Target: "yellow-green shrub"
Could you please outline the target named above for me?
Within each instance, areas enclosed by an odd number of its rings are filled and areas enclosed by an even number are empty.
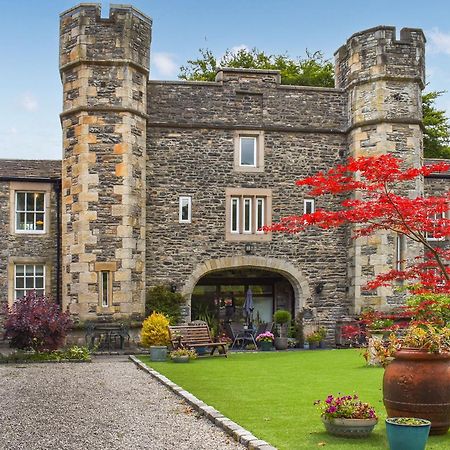
[[[142,326],[141,335],[141,343],[144,347],[148,347],[154,345],[167,345],[169,341],[169,332],[168,334],[169,319],[165,315],[160,313],[154,312],[148,317],[144,321]]]

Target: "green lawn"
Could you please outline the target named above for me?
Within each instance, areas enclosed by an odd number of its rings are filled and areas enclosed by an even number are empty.
[[[329,449],[388,449],[384,421],[386,415],[382,401],[382,383],[383,369],[366,367],[359,350],[332,350],[288,352],[232,353],[228,357],[200,358],[187,364],[163,363],[150,362],[149,357],[140,357],[144,362],[248,430],[281,450],[289,450],[322,448]],[[345,393],[358,393],[362,400],[374,405],[380,420],[370,438],[359,440],[331,437],[325,433],[317,410],[313,403],[316,399],[323,399],[329,394]],[[448,434],[444,436],[433,436],[429,438],[427,450],[449,449],[450,439]]]

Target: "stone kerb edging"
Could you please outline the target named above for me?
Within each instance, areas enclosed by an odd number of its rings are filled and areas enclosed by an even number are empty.
[[[213,407],[208,405],[174,383],[169,379],[155,370],[148,367],[132,354],[128,358],[135,363],[138,367],[149,374],[176,394],[182,398],[199,413],[203,415],[214,424],[222,429],[235,440],[245,446],[250,450],[278,450],[265,441],[257,438],[252,433],[226,417]]]

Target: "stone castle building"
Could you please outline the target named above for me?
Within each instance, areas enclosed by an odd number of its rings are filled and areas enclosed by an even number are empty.
[[[335,322],[367,305],[382,307],[397,301],[390,290],[383,288],[371,293],[361,290],[367,280],[417,253],[409,244],[388,233],[352,241],[349,229],[309,230],[299,235],[265,234],[257,230],[285,216],[339,206],[334,198],[309,199],[304,189],[295,186],[295,180],[344,162],[349,156],[374,155],[390,152],[416,167],[423,163],[421,91],[424,87],[424,35],[420,29],[402,29],[398,39],[394,28],[381,26],[354,34],[335,54],[336,88],[284,86],[277,71],[221,68],[214,82],[149,81],[151,19],[130,6],[112,6],[109,18],[101,18],[99,5],[83,4],[62,13],[60,25],[60,71],[63,88],[63,110],[61,117],[63,140],[63,161],[0,160],[0,300],[11,303],[32,288],[51,295],[81,321],[106,318],[143,318],[146,288],[163,284],[186,295],[185,318],[219,307],[223,299],[232,296],[239,307],[251,286],[257,317],[269,321],[275,309],[307,312],[306,316],[332,330]],[[409,187],[411,194],[448,190],[448,178],[433,176]]]

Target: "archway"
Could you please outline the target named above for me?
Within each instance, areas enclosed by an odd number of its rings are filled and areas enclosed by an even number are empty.
[[[246,285],[248,288],[253,282],[266,276],[268,283],[259,283],[252,286],[258,286],[258,295],[265,297],[273,296],[274,300],[273,308],[282,309],[291,309],[295,315],[305,305],[305,301],[312,296],[306,277],[291,263],[282,259],[251,256],[240,256],[238,257],[229,257],[209,260],[197,266],[183,287],[182,292],[188,300],[189,307],[191,307],[192,297],[195,288],[200,281],[202,285],[216,286],[209,291],[211,296],[220,294],[220,290],[217,286],[231,286],[227,290],[233,292],[233,286],[239,286],[239,296]],[[262,287],[276,283],[282,284],[283,279],[288,281],[292,289],[292,304],[283,306],[282,301],[278,301],[275,290],[270,294],[269,290]],[[265,316],[269,314],[266,304]]]

